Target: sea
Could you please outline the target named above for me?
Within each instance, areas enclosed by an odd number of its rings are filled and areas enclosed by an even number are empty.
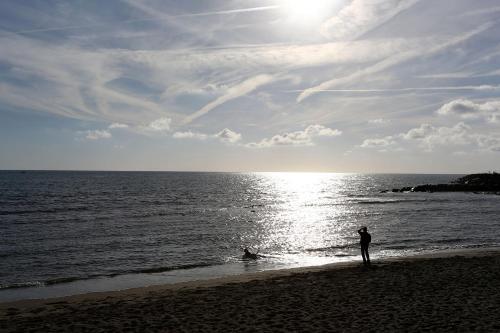
[[[190,281],[271,270],[313,266],[350,261],[361,262],[358,229],[366,225],[372,237],[370,254],[373,261],[391,257],[401,257],[447,250],[500,246],[500,195],[479,193],[393,193],[391,189],[422,184],[448,183],[463,175],[430,174],[280,173],[132,172],[30,171],[0,171],[0,302],[61,296]],[[243,260],[242,256],[244,247],[260,255],[259,260]]]

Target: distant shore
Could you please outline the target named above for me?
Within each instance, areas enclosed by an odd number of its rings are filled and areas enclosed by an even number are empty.
[[[210,280],[133,289],[123,291],[87,294],[54,299],[21,301],[9,303],[0,303],[0,331],[78,332],[102,330],[113,331],[209,332],[226,331],[261,332],[283,332],[382,331],[500,331],[500,319],[496,311],[500,306],[500,248],[442,252],[430,255],[375,261],[372,269],[365,269],[358,263],[335,264],[317,267],[263,272]]]

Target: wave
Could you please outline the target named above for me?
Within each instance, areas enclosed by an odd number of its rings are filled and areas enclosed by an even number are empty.
[[[143,268],[123,271],[115,273],[94,275],[77,277],[64,277],[51,279],[43,281],[34,281],[22,282],[7,284],[0,284],[0,290],[25,288],[42,287],[85,280],[103,278],[110,278],[123,275],[132,274],[144,274],[159,273],[176,270],[181,270],[199,268],[217,265],[219,264],[199,263],[197,264],[177,265],[173,266],[157,267]]]
[[[353,257],[353,254],[340,253],[338,254],[333,255],[336,257]]]
[[[426,199],[422,200],[414,199],[387,199],[385,200],[366,200],[354,201],[355,204],[388,204],[405,203],[424,202],[428,201]]]
[[[388,245],[390,246],[385,246],[384,249],[389,250],[400,250],[413,249],[416,247],[401,245]]]
[[[305,249],[305,251],[310,252],[322,252],[334,250],[339,250],[352,248],[357,247],[359,247],[359,243],[357,241],[356,243],[352,243],[340,245],[336,245],[325,247],[315,248],[311,248]]]
[[[434,240],[434,243],[443,244],[456,243],[460,243],[471,240],[467,238],[451,238],[449,239],[442,239]]]
[[[151,273],[158,273],[170,271],[175,270],[179,270],[190,269],[206,267],[211,266],[217,265],[219,264],[207,263],[197,263],[199,264],[194,264],[180,265],[174,266],[156,267],[140,269],[133,270],[129,270],[124,273],[120,274],[115,274],[111,276],[113,276],[125,274],[130,274]]]
[[[0,211],[0,215],[23,215],[27,214],[48,213],[56,213],[60,212],[79,211],[84,211],[90,209],[87,207],[71,207],[67,208],[51,208],[28,210],[24,210],[4,211]]]
[[[0,290],[11,289],[23,288],[32,287],[41,287],[46,286],[46,283],[45,282],[35,281],[31,281],[29,282],[20,283],[4,284],[0,284]]]

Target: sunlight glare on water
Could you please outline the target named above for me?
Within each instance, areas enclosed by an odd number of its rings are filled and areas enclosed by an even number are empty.
[[[309,173],[266,173],[260,174],[263,178],[263,186],[268,189],[268,193],[272,193],[272,201],[274,202],[260,219],[259,224],[262,229],[258,239],[259,247],[283,255],[301,254],[305,250],[313,250],[338,245],[343,238],[343,227],[340,217],[344,208],[342,196],[338,194],[344,184],[345,174]]]

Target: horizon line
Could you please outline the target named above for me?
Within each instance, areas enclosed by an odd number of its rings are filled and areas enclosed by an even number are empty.
[[[464,175],[469,174],[492,173],[499,172],[494,170],[480,171],[456,172],[375,172],[369,172],[343,171],[339,172],[331,171],[232,171],[210,170],[114,170],[92,169],[0,169],[0,172],[111,172],[150,173],[243,173],[313,173],[336,174],[389,174],[412,175],[416,174],[425,175]]]

